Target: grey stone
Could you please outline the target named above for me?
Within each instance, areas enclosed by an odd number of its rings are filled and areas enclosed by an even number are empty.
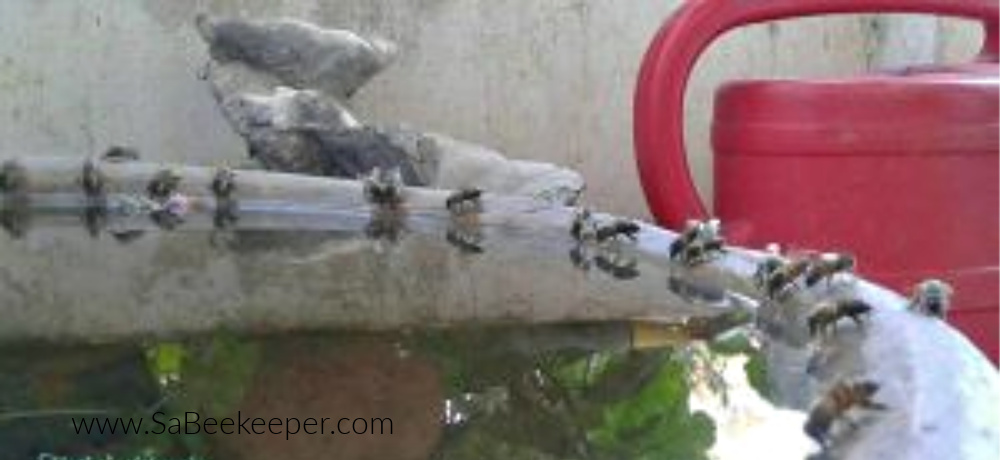
[[[221,63],[241,62],[260,72],[271,75],[286,85],[300,89],[316,89],[335,97],[345,100],[392,61],[397,48],[392,42],[379,38],[364,38],[348,30],[325,29],[309,23],[291,19],[256,21],[239,19],[211,18],[206,15],[199,15],[196,20],[196,26],[201,36],[209,46],[209,53],[214,60]]]
[[[209,76],[213,94],[223,113],[235,131],[246,140],[250,155],[269,169],[307,174],[354,178],[376,167],[400,167],[406,184],[446,188],[476,187],[498,193],[529,196],[561,204],[572,204],[583,190],[584,182],[579,173],[547,163],[509,159],[492,149],[436,133],[426,133],[405,125],[368,126],[362,123],[339,101],[317,91],[279,87],[269,94],[257,94],[242,91],[259,83],[244,66],[214,67]]]

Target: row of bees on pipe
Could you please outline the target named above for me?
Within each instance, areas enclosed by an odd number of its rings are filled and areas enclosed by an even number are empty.
[[[811,289],[823,282],[828,286],[842,279],[852,279],[856,260],[851,254],[810,252],[784,258],[776,245],[771,245],[767,256],[759,262],[753,276],[754,283],[763,298],[773,302],[781,302],[803,289]],[[825,448],[830,446],[832,430],[839,420],[847,420],[854,409],[881,411],[889,408],[873,399],[881,385],[871,378],[840,379],[813,403],[803,427],[804,432]],[[719,220],[711,219],[704,221],[689,221],[668,249],[669,259],[688,267],[709,263],[727,251]],[[821,339],[836,332],[837,323],[848,318],[860,328],[873,309],[871,305],[859,298],[848,297],[818,301],[812,307],[805,324],[809,337]],[[578,211],[569,232],[582,245],[590,244],[601,250],[607,242],[621,239],[636,240],[641,228],[634,223],[626,220],[597,221],[587,209]],[[952,287],[942,280],[928,279],[914,286],[909,302],[911,310],[927,316],[944,319],[953,293]]]
[[[142,195],[124,195],[116,198],[115,206],[119,212],[128,215],[147,214],[154,224],[163,230],[172,230],[184,222],[184,218],[192,209],[192,199],[179,191],[182,178],[176,171],[168,168],[156,172],[149,180]],[[98,237],[107,227],[111,206],[107,192],[107,178],[101,167],[102,163],[116,163],[139,160],[139,153],[133,149],[124,147],[112,147],[99,157],[86,159],[81,166],[77,181],[85,200],[82,212],[83,225],[92,237]],[[0,164],[0,191],[3,195],[3,205],[0,209],[0,224],[13,238],[21,238],[26,232],[29,220],[28,199],[29,176],[25,168],[15,160],[8,160]],[[233,227],[237,220],[236,175],[233,170],[226,168],[217,168],[208,188],[215,199],[214,225],[216,229],[223,230]],[[131,242],[146,233],[140,229],[108,230],[116,240],[122,243]]]
[[[192,198],[179,191],[183,177],[173,169],[165,168],[155,173],[149,180],[142,194],[116,196],[115,206],[128,215],[147,215],[156,226],[163,230],[172,230],[181,225],[192,208]],[[361,177],[364,197],[373,209],[371,219],[365,230],[366,236],[379,241],[396,241],[405,229],[404,185],[398,169],[376,167],[368,174]],[[139,154],[133,148],[113,147],[99,157],[86,159],[81,166],[77,181],[85,200],[82,212],[83,225],[95,239],[107,227],[111,205],[107,192],[107,179],[101,168],[102,163],[115,163],[139,160]],[[0,213],[0,224],[13,238],[21,238],[26,232],[30,216],[28,202],[29,175],[25,167],[15,160],[8,160],[0,164],[0,193],[3,197]],[[446,235],[447,242],[467,253],[483,253],[481,233],[476,215],[482,211],[481,190],[473,188],[457,190],[446,198],[444,205],[453,218]],[[234,229],[239,219],[239,204],[237,194],[237,173],[232,169],[221,167],[216,169],[208,188],[215,201],[213,220],[216,231],[225,231]],[[127,243],[140,237],[144,230],[107,230],[118,242]]]

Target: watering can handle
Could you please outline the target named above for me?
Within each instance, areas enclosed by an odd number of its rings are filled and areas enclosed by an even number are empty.
[[[700,54],[719,36],[727,30],[745,25],[794,17],[846,13],[923,13],[960,17],[982,21],[984,29],[984,42],[977,60],[985,62],[998,62],[998,0],[689,0],[661,27],[644,56],[638,79],[634,103],[634,141],[640,177],[650,210],[659,223],[676,228],[689,218],[707,218],[708,213],[694,186],[688,167],[684,143],[683,104],[688,78]]]

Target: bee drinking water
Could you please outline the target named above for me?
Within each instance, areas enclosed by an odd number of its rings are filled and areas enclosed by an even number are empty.
[[[450,194],[446,199],[446,208],[454,215],[456,215],[471,211],[478,211],[481,207],[481,198],[483,191],[477,188],[462,188]]]
[[[938,279],[929,279],[921,282],[913,288],[913,292],[910,298],[910,308],[921,313],[940,318],[945,319],[950,306],[951,298],[955,291],[950,284]]]
[[[768,280],[772,274],[780,268],[785,262],[780,256],[774,255],[769,255],[758,263],[755,271],[753,275],[754,284],[760,289],[764,289]]]
[[[609,223],[597,226],[594,232],[594,237],[597,243],[601,244],[620,237],[624,237],[630,240],[635,241],[641,229],[637,223],[627,220],[619,219]]]
[[[758,271],[766,272],[766,276],[762,274],[764,287],[765,291],[769,299],[776,299],[788,290],[796,281],[801,276],[807,271],[810,265],[809,259],[803,258],[797,258],[787,261],[780,261],[774,264],[776,267],[758,267]]]
[[[571,236],[578,242],[570,252],[570,260],[578,268],[587,272],[593,265],[604,273],[618,280],[634,279],[640,275],[637,258],[626,249],[617,244],[610,244],[624,239],[635,242],[642,227],[636,222],[624,219],[617,219],[605,222],[601,222],[594,218],[589,209],[581,208],[574,215],[570,230]]]
[[[234,196],[237,189],[235,172],[228,168],[218,168],[215,173],[209,187],[215,198],[215,210],[213,218],[213,222],[216,229],[222,230],[231,228],[238,221],[238,203]]]
[[[814,258],[805,274],[805,286],[810,288],[825,278],[828,285],[837,274],[848,273],[853,272],[856,264],[855,259],[852,255],[843,253],[825,253]]]
[[[189,208],[188,198],[178,192],[182,178],[177,172],[171,169],[164,169],[157,172],[147,185],[147,196],[160,205],[150,213],[152,220],[161,228],[171,230],[183,222],[183,217],[187,212]]]
[[[804,432],[825,448],[829,445],[831,427],[839,420],[846,420],[846,416],[851,409],[858,408],[873,410],[884,410],[888,407],[871,399],[880,387],[879,383],[869,380],[861,380],[859,381],[840,381],[827,391],[813,406],[804,425]]]
[[[362,178],[363,182],[363,193],[368,202],[377,205],[387,207],[396,207],[403,202],[403,196],[404,184],[401,172],[398,168],[385,169],[375,166],[368,175]]]
[[[872,307],[864,301],[857,299],[842,299],[834,301],[828,301],[822,302],[818,305],[816,310],[808,317],[808,327],[811,338],[819,334],[828,334],[831,330],[835,331],[837,322],[845,318],[851,318],[859,327],[863,326],[862,318],[867,315],[871,315]]]
[[[721,235],[721,228],[720,221],[716,219],[711,219],[706,221],[688,221],[684,230],[671,244],[668,251],[671,259],[680,261],[687,265],[693,265],[707,260],[710,256],[724,251],[725,242]]]
[[[374,206],[371,218],[365,230],[367,236],[371,239],[393,243],[397,242],[403,233],[405,225],[405,210],[402,206],[405,188],[401,172],[398,168],[383,169],[375,166],[367,176],[362,177],[364,198]]]

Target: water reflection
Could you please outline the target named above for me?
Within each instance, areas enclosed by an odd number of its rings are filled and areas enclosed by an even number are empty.
[[[775,410],[768,401],[769,386],[766,365],[753,340],[732,320],[725,335],[721,326],[640,321],[404,331],[380,334],[351,333],[249,337],[222,332],[181,340],[74,348],[46,345],[6,347],[0,360],[0,443],[5,449],[3,458],[34,458],[43,453],[77,456],[111,454],[121,458],[145,452],[155,458],[301,458],[510,459],[660,459],[739,458],[742,435],[752,431],[754,440],[763,439],[764,427],[780,426],[789,440],[787,423],[800,423],[801,412]],[[377,422],[385,434],[327,434],[285,433],[309,418],[360,419],[374,430]],[[205,434],[207,418],[233,418],[237,430],[240,418],[281,418],[286,423],[273,434]],[[97,417],[144,417],[141,434],[75,433],[72,420]],[[185,434],[183,420],[194,418],[197,412],[200,432]],[[180,421],[176,431],[169,421],[175,417]],[[332,419],[324,429],[334,431]]]

